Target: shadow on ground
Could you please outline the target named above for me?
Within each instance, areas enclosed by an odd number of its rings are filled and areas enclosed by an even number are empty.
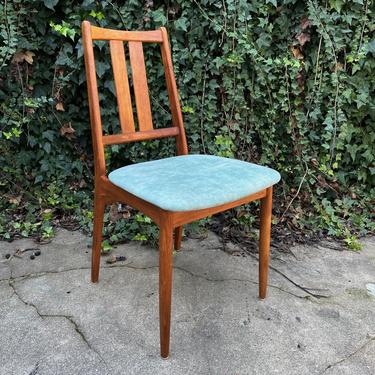
[[[375,238],[364,240],[364,249],[361,253],[341,252],[325,248],[323,243],[313,247],[293,247],[293,254],[273,254],[268,298],[263,302],[257,299],[257,260],[251,257],[238,257],[223,252],[219,239],[212,233],[203,241],[190,239],[183,243],[183,250],[174,257],[174,282],[172,318],[171,357],[163,361],[159,356],[158,306],[158,251],[134,243],[118,246],[114,252],[127,257],[126,261],[107,266],[103,260],[99,284],[91,284],[89,278],[90,256],[86,237],[80,233],[61,230],[50,244],[38,246],[42,254],[31,261],[29,251],[20,258],[4,259],[5,255],[37,246],[30,240],[20,240],[10,243],[0,242],[0,375],[72,374],[216,374],[220,375],[265,374],[375,375]]]

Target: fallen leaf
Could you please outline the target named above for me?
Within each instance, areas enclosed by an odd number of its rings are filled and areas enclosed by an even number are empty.
[[[333,182],[331,182],[330,185],[334,190],[339,191],[340,189],[340,185],[335,181]]]
[[[335,72],[339,71],[343,71],[344,69],[344,67],[342,63],[338,62],[339,63],[335,64]]]
[[[75,138],[75,131],[73,127],[72,127],[70,122],[66,122],[60,129],[60,134],[63,136],[68,137],[66,138],[71,139]]]
[[[12,59],[13,62],[16,63],[21,63],[25,61],[31,65],[33,64],[33,57],[36,54],[31,51],[20,51],[16,53],[15,54]]]
[[[322,187],[326,186],[327,184],[324,178],[320,175],[318,175],[316,179],[317,179],[318,185]]]
[[[33,56],[35,56],[35,53],[34,53],[30,51],[26,51],[25,54],[25,59],[31,66],[33,63]]]
[[[309,41],[310,41],[310,34],[306,33],[301,33],[296,37],[299,42],[301,46],[304,46],[305,43]]]
[[[235,127],[236,121],[230,120],[228,121],[227,122],[227,127],[228,125],[229,129],[233,129],[234,125]]]
[[[123,214],[119,213],[117,204],[112,204],[110,208],[109,217],[109,218],[111,222],[115,222],[122,218],[122,215]]]
[[[301,29],[304,30],[308,28],[312,25],[310,20],[306,17],[303,17],[301,20]]]
[[[319,165],[318,161],[316,160],[318,159],[313,158],[310,160],[312,164],[316,167],[320,166]]]
[[[13,256],[20,258],[24,257],[23,256],[23,251],[21,249],[17,249]]]
[[[113,264],[117,262],[116,256],[112,256],[106,260],[106,263],[109,264]]]
[[[21,203],[22,195],[21,195],[14,197],[10,197],[9,199],[9,203],[19,205],[20,201]]]
[[[302,73],[300,71],[297,75],[297,81],[299,88],[300,86],[301,91],[304,91],[304,77]]]
[[[123,219],[127,219],[131,217],[131,212],[132,208],[130,206],[123,204],[119,203],[117,208],[119,213],[121,213]]]
[[[62,102],[58,102],[55,107],[57,111],[65,111],[64,107]]]
[[[144,8],[148,9],[152,9],[154,5],[154,4],[153,0],[146,0],[144,6]]]
[[[304,58],[304,56],[298,47],[291,46],[290,48],[292,52],[294,57],[299,60],[303,60]]]
[[[246,210],[239,210],[236,216],[238,217],[236,218],[240,218],[246,214]]]

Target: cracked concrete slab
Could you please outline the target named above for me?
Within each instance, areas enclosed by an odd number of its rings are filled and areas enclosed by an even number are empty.
[[[113,252],[117,255],[125,255],[127,261],[108,266],[103,259],[99,285],[90,283],[90,253],[87,246],[88,240],[82,233],[60,230],[50,244],[38,245],[27,239],[0,244],[0,374],[172,374],[320,374],[335,375],[344,374],[375,375],[375,297],[368,293],[368,284],[375,284],[375,238],[369,238],[364,241],[364,250],[359,253],[331,250],[322,243],[312,247],[298,246],[291,249],[294,255],[273,252],[271,264],[269,296],[264,302],[257,299],[257,257],[238,257],[223,252],[220,240],[212,233],[204,240],[191,239],[183,242],[183,250],[174,257],[171,357],[163,361],[159,356],[158,306],[158,254],[156,250],[133,243],[118,246]],[[40,247],[41,255],[33,260],[29,258],[30,252],[25,252],[22,258],[13,257],[5,261],[5,254],[36,247]]]

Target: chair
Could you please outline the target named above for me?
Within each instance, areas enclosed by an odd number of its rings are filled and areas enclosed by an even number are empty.
[[[181,245],[183,225],[191,222],[255,200],[261,200],[259,252],[259,295],[262,300],[266,297],[269,259],[270,235],[272,203],[272,186],[280,180],[279,173],[269,168],[237,160],[207,155],[188,155],[188,151],[179,99],[174,75],[167,32],[164,27],[153,31],[124,31],[101,28],[93,26],[87,21],[82,22],[82,31],[95,166],[94,218],[91,281],[98,283],[104,211],[106,205],[117,202],[124,202],[148,215],[160,228],[159,249],[159,290],[160,344],[161,356],[166,359],[169,354],[171,306],[173,241],[175,249],[180,249]],[[121,130],[121,134],[103,136],[93,46],[93,40],[109,40]],[[160,43],[172,118],[172,127],[160,129],[153,129],[143,50],[143,43]],[[177,156],[126,166],[113,171],[107,177],[104,153],[104,147],[109,145],[163,138],[174,137],[176,141]],[[137,121],[134,120],[124,45],[127,41],[136,109]]]

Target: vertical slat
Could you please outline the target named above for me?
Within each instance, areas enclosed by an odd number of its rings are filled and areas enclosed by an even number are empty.
[[[129,41],[128,45],[131,65],[134,91],[136,103],[138,122],[140,131],[145,131],[153,129],[150,103],[148,92],[148,87],[146,73],[143,50],[142,43]]]
[[[110,40],[110,50],[113,70],[119,114],[121,128],[123,133],[135,132],[133,113],[129,85],[125,56],[124,46],[122,41],[114,40]]]

